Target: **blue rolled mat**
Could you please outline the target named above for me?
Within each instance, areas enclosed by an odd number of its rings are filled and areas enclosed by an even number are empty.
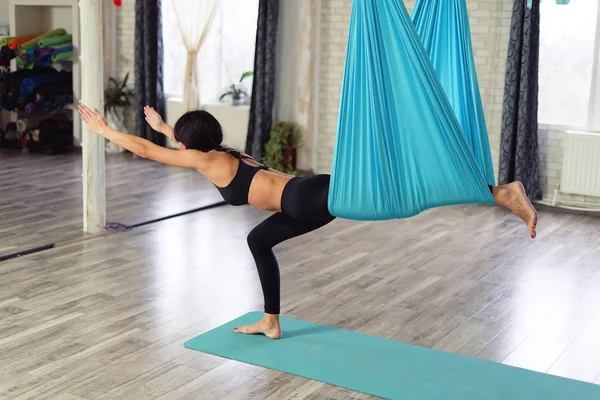
[[[64,95],[51,95],[47,101],[43,102],[42,107],[44,111],[48,112],[73,102],[73,96],[66,94]]]
[[[20,87],[21,92],[27,94],[32,93],[38,87],[44,85],[48,85],[66,83],[70,82],[72,79],[72,73],[64,73],[62,72],[57,74],[48,74],[28,77],[23,79],[21,82]]]
[[[31,61],[34,61],[38,59],[40,54],[38,48],[29,48],[31,49],[27,49],[26,54],[27,58]]]
[[[45,55],[40,58],[40,64],[45,67],[49,67],[52,63],[51,54],[47,54],[49,55]]]
[[[70,46],[61,47],[52,49],[51,55],[67,52],[70,51],[73,51],[73,45],[68,45]]]

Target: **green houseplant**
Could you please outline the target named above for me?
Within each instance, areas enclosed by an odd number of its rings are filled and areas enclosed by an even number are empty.
[[[104,107],[104,112],[109,126],[114,129],[121,132],[127,133],[127,129],[125,125],[125,114],[126,108],[131,106],[134,93],[127,85],[129,76],[128,72],[121,81],[111,77],[109,80],[108,86],[105,90],[104,95],[105,102]],[[125,149],[107,140],[105,146],[105,151],[109,153],[116,153],[123,152]]]
[[[293,122],[276,122],[272,124],[270,132],[270,138],[265,147],[265,155],[263,161],[269,167],[280,171],[286,173],[297,175],[296,164],[297,149],[303,146],[303,141],[300,132],[299,126]]]
[[[113,112],[120,108],[123,109],[131,105],[131,101],[134,96],[134,92],[127,86],[129,76],[128,72],[121,82],[116,79],[111,77],[109,81],[108,87],[105,91],[105,99],[104,110],[106,114]]]
[[[226,88],[224,93],[220,96],[219,101],[222,101],[225,97],[230,96],[232,97],[232,101],[233,105],[240,105],[244,103],[245,97],[249,96],[244,87],[242,84],[243,80],[249,77],[253,76],[253,71],[245,71],[242,75],[239,82],[232,84]]]

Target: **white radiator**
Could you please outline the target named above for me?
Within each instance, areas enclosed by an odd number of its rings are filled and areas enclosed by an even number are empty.
[[[600,133],[596,133],[575,131],[568,131],[567,135],[562,169],[561,190],[564,193],[600,197]]]

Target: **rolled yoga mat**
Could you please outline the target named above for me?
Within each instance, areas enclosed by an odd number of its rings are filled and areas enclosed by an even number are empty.
[[[41,57],[40,58],[40,64],[45,67],[49,67],[52,63],[52,58],[51,54],[49,54]]]
[[[53,47],[53,45],[61,44],[67,42],[72,42],[72,34],[67,34],[69,35],[62,35],[50,37],[46,37],[38,40],[38,46],[42,48],[47,47]]]
[[[15,36],[4,36],[0,37],[0,46],[4,46],[8,47],[9,41],[15,38]]]
[[[72,42],[61,42],[63,43],[58,43],[53,45],[48,48],[51,52],[55,52],[57,50],[68,49],[73,47]]]
[[[450,399],[463,400],[553,400],[600,399],[600,385],[596,385],[531,371],[488,361],[394,341],[355,332],[288,318],[281,317],[283,336],[281,340],[272,340],[260,335],[245,335],[233,333],[233,328],[254,323],[262,319],[262,313],[249,313],[237,319],[185,342],[185,347],[219,356],[281,371],[389,399],[434,400]]]
[[[11,49],[16,51],[22,44],[27,42],[40,36],[38,35],[32,35],[34,36],[15,37],[9,41],[8,46]]]
[[[47,67],[52,63],[51,57],[52,53],[52,50],[48,48],[44,48],[46,49],[39,49],[39,61],[42,66]]]
[[[65,45],[61,47],[55,47],[51,48],[51,53],[52,55],[65,52],[72,51],[73,51],[73,45],[69,43],[70,44]]]
[[[7,46],[4,46],[0,48],[0,54],[4,56],[6,59],[11,60],[16,57],[16,53]]]
[[[30,114],[36,110],[38,105],[38,103],[36,102],[30,102],[32,103],[28,103],[25,107],[25,111],[29,114]]]
[[[71,56],[67,57],[69,58],[72,56],[72,52],[73,48],[72,44],[64,44],[64,47],[50,48],[40,49],[39,53],[40,55],[39,60],[41,65],[47,67],[53,62],[55,62],[52,57],[56,54],[59,54],[69,52],[71,52]],[[56,57],[58,59],[55,61],[62,61]]]
[[[31,49],[27,49],[26,54],[27,58],[32,61],[34,61],[39,58],[39,50],[41,49],[35,48],[29,48]]]
[[[31,61],[29,61],[20,57],[17,57],[16,60],[17,66],[22,69],[27,69],[31,70],[35,67],[35,63]]]
[[[21,79],[20,90],[21,92],[27,94],[32,93],[37,87],[45,85],[58,85],[71,82],[72,78],[72,74],[67,72],[63,72],[56,74],[48,74],[36,76],[32,76],[25,78]]]
[[[64,52],[56,53],[51,56],[52,62],[56,62],[70,59],[73,55],[73,52],[71,51],[68,51]]]
[[[64,35],[66,32],[63,28],[58,28],[41,35],[40,35],[35,38],[19,45],[18,48],[19,52],[23,53],[27,51],[27,49],[32,48],[38,46],[40,40],[53,37]]]
[[[42,103],[42,109],[47,112],[51,111],[64,106],[73,102],[73,95],[52,95],[48,100]]]

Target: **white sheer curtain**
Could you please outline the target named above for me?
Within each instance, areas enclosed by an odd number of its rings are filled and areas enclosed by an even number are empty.
[[[172,0],[177,19],[178,24],[187,52],[183,94],[183,101],[185,109],[197,108],[200,104],[197,70],[196,63],[197,55],[207,37],[213,22],[221,0],[197,0],[193,1],[185,0]]]

